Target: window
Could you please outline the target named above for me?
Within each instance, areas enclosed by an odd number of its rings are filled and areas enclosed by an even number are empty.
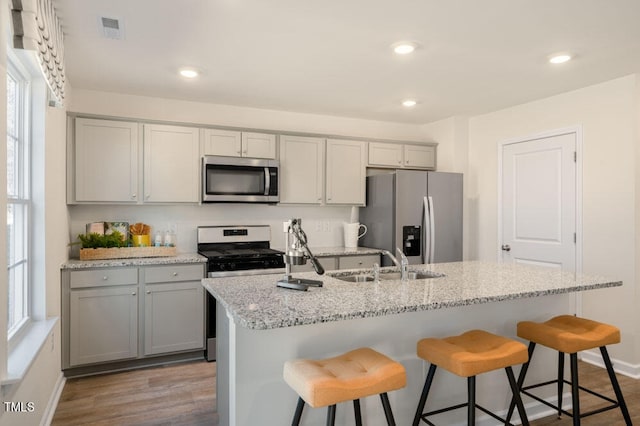
[[[29,99],[29,81],[25,73],[20,71],[15,63],[9,60],[7,72],[7,228],[8,302],[8,335],[10,339],[29,319],[29,292],[30,284],[29,263],[30,212],[31,208],[29,178],[30,174],[29,121],[27,100]]]

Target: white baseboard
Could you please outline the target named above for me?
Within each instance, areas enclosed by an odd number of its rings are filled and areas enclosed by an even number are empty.
[[[40,426],[49,426],[52,422],[62,391],[66,382],[66,379],[62,373],[60,372],[53,391],[50,398],[41,420]]]
[[[635,365],[612,358],[611,360],[615,372],[635,379],[640,379],[640,364],[635,364]],[[579,354],[582,361],[604,368],[605,366],[600,351],[593,351],[584,351]]]

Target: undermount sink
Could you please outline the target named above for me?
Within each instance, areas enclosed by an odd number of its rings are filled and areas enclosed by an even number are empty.
[[[407,271],[407,279],[410,280],[428,279],[441,277],[445,275],[426,271],[421,272],[417,271]],[[401,272],[381,272],[379,275],[380,279],[389,280],[401,280]]]
[[[336,276],[334,278],[344,281],[353,282],[370,282],[374,281],[374,277],[369,275],[359,274],[358,275]]]
[[[336,279],[349,282],[374,282],[374,276],[368,274],[358,273],[357,274],[332,276]],[[445,275],[427,271],[408,271],[407,276],[407,280],[415,280],[437,278]],[[401,272],[379,272],[379,280],[401,280]]]

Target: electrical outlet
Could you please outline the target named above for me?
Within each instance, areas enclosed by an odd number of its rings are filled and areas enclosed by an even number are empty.
[[[323,232],[330,232],[330,223],[328,222],[323,222]]]

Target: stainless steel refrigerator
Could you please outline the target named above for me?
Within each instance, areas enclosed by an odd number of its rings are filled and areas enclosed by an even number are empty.
[[[462,261],[463,203],[463,174],[456,173],[398,170],[393,173],[375,175],[367,177],[367,190],[366,207],[360,208],[360,222],[369,228],[360,241],[360,246],[385,249],[397,256],[396,247],[401,248],[411,264]],[[383,256],[383,266],[393,265],[388,256]]]

